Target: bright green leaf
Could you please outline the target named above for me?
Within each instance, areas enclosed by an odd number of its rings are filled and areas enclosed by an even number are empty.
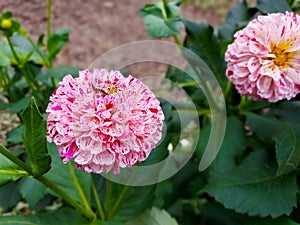
[[[287,1],[285,0],[257,0],[257,8],[264,13],[277,13],[279,12],[284,13],[287,11],[291,11],[291,9]]]
[[[126,223],[126,225],[178,225],[178,224],[174,218],[173,218],[164,210],[153,207],[149,210],[148,210],[140,216],[137,218],[133,220]]]
[[[8,159],[3,155],[0,152],[0,186],[8,182],[15,181],[24,176],[28,174],[18,166]],[[0,148],[4,151],[8,151],[4,146],[0,145]]]
[[[23,138],[23,142],[25,146],[25,150],[29,157],[31,163],[32,169],[33,174],[37,175],[41,175],[47,172],[50,168],[51,158],[48,154],[46,143],[46,121],[40,113],[36,104],[36,103],[33,97],[25,109],[21,114],[22,119],[24,124]]]
[[[276,146],[276,156],[279,168],[278,169],[277,174],[280,175],[287,173],[289,173],[295,170],[299,167],[300,161],[300,153],[299,136],[297,136],[293,129],[288,125],[287,124],[286,129],[284,129],[274,138],[276,143],[275,148]]]
[[[3,67],[11,65],[10,64],[10,58],[5,55],[1,53],[0,54],[0,67]]]
[[[292,173],[283,175],[276,175],[277,167],[268,156],[265,151],[260,150],[254,152],[247,157],[240,166],[230,171],[216,173],[212,175],[205,190],[215,198],[219,202],[223,204],[226,208],[233,209],[240,213],[246,213],[251,216],[259,216],[263,217],[270,216],[274,218],[286,214],[290,214],[297,203],[297,198],[298,186],[296,180],[296,174]]]
[[[179,5],[181,2],[176,3],[171,1],[166,7],[162,2],[157,2],[159,3],[145,5],[140,11],[141,16],[144,18],[144,23],[148,32],[150,36],[158,38],[171,36],[174,35],[179,34],[179,29],[182,25],[181,19],[179,15]]]
[[[52,158],[51,169],[48,173],[43,175],[48,179],[54,183],[58,186],[75,200],[81,203],[87,207],[90,203],[91,179],[91,175],[82,171],[78,169],[70,162],[68,164],[64,164],[60,158],[57,150],[55,144],[48,144],[49,153]],[[51,194],[55,195],[54,193]]]
[[[61,29],[57,31],[52,33],[48,39],[47,44],[48,56],[47,56],[49,60],[53,60],[55,57],[68,42],[69,38],[69,29]]]

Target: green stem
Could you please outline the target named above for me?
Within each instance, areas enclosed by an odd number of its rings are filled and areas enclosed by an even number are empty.
[[[51,12],[52,0],[47,0],[47,39],[48,41],[51,34]]]
[[[71,177],[81,199],[83,204],[87,210],[92,211],[90,207],[90,205],[84,193],[83,189],[78,180],[78,178],[75,173],[74,168],[73,169],[72,164],[69,163],[68,165],[70,170],[71,176]]]
[[[33,176],[33,173],[31,167],[22,161],[14,155],[13,154],[9,152],[9,150],[4,147],[5,146],[0,145],[0,153],[4,155],[7,158],[20,167],[24,170],[31,176]]]
[[[33,177],[42,183],[56,193],[71,205],[76,209],[83,215],[89,219],[90,220],[94,220],[96,219],[96,215],[91,211],[83,207],[61,189],[56,185],[52,182],[43,176],[39,176],[37,177]]]
[[[103,208],[101,203],[99,199],[100,199],[98,194],[94,183],[92,179],[91,181],[92,187],[92,191],[95,201],[98,212],[102,221],[105,221],[105,216]]]
[[[131,175],[128,180],[117,200],[112,208],[108,213],[108,220],[110,220],[113,216],[120,205],[128,189],[129,185],[131,182],[135,174],[135,172],[134,170],[131,174]]]
[[[8,36],[6,36],[6,38],[8,42],[10,48],[14,56],[14,57],[19,65],[20,65],[21,62],[15,50],[10,37]]]
[[[44,64],[48,69],[50,66],[46,58],[40,51],[40,50],[29,36],[27,38],[31,44],[34,49],[43,61]]]
[[[106,207],[107,219],[109,216],[110,207],[111,201],[111,181],[110,179],[106,179],[106,185],[105,190],[106,192],[105,197]]]
[[[27,172],[28,174],[42,183],[56,193],[65,200],[76,209],[90,220],[94,220],[96,217],[94,213],[90,211],[87,210],[79,204],[61,189],[59,187],[43,176],[38,176],[34,177],[34,175],[30,166],[25,163],[18,158],[7,150],[4,146],[0,145],[0,153],[2,154],[17,165]]]
[[[176,44],[177,44],[180,49],[184,46],[183,45],[178,36],[179,35],[173,35],[174,40]]]
[[[128,189],[129,185],[125,185],[122,191],[114,205],[110,211],[109,210],[108,216],[108,220],[110,220],[114,214],[116,210],[117,210],[123,199]]]

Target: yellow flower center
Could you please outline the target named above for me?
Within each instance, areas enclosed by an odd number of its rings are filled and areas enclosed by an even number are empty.
[[[116,88],[108,88],[107,91],[109,94],[116,94],[117,92]]]
[[[273,60],[275,65],[282,68],[283,67],[289,66],[289,64],[292,58],[295,54],[295,52],[288,52],[287,50],[291,45],[291,41],[285,41],[287,42],[282,42],[277,45],[271,43],[271,53],[269,54],[273,54],[275,57]]]

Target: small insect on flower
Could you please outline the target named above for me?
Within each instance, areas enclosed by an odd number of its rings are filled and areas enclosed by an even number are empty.
[[[50,102],[46,111],[48,113],[47,124],[47,140],[56,144],[61,157],[66,164],[73,157],[75,166],[87,172],[99,173],[111,171],[116,174],[120,173],[120,168],[131,167],[137,163],[146,159],[161,137],[164,117],[160,104],[148,87],[139,80],[131,76],[125,77],[118,71],[111,71],[94,69],[94,71],[84,70],[79,72],[79,77],[74,78],[70,75],[65,76],[55,91],[50,98]]]
[[[234,42],[228,46],[225,56],[227,63],[227,69],[226,74],[229,79],[235,86],[238,92],[243,95],[247,95],[251,96],[255,99],[261,99],[273,102],[284,99],[290,99],[296,96],[300,91],[300,16],[291,12],[286,12],[285,14],[279,13],[275,13],[264,16],[259,16],[248,24],[245,28],[237,32],[234,36]]]

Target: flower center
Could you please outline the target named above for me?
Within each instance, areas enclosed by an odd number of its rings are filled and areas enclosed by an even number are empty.
[[[279,67],[284,67],[288,66],[292,58],[295,54],[294,52],[288,52],[287,50],[290,46],[291,45],[291,41],[285,41],[287,42],[280,43],[277,45],[271,43],[271,55],[272,53],[275,57],[273,60],[276,66],[277,65]]]

